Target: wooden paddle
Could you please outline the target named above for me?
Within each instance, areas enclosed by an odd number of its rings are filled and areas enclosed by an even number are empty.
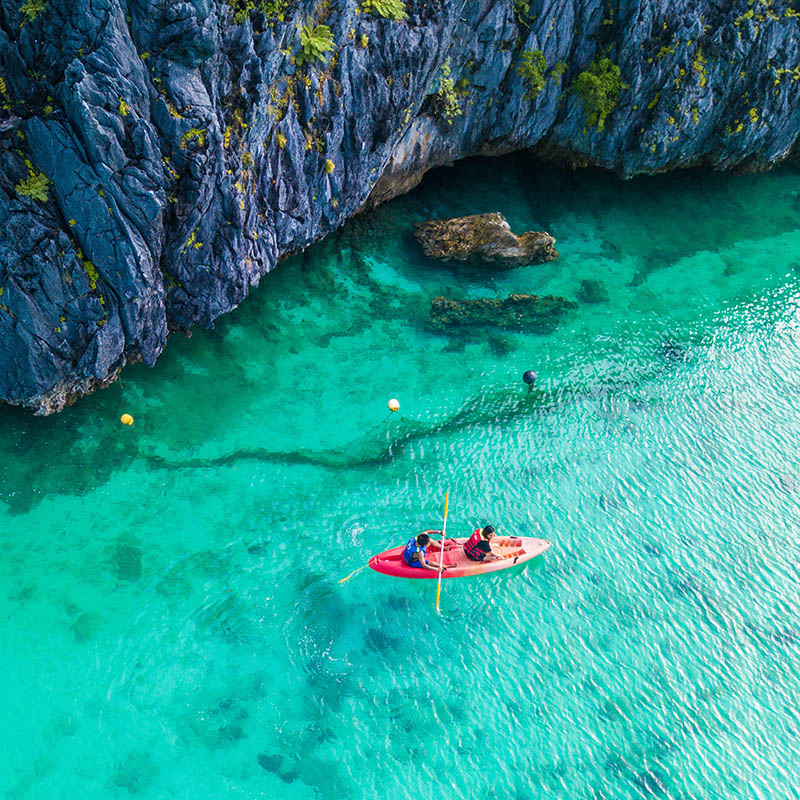
[[[440,563],[438,577],[436,599],[436,610],[439,611],[440,607],[440,599],[442,575],[444,566],[444,548],[446,533],[446,528],[449,499],[449,490],[447,490],[445,498],[443,528],[441,534],[441,544],[439,558]]]

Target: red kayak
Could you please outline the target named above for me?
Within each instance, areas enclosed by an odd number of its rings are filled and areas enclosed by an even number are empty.
[[[545,552],[552,544],[547,540],[530,537],[503,537],[499,536],[492,539],[491,543],[492,551],[502,559],[484,562],[471,561],[464,552],[464,545],[468,537],[445,540],[444,563],[447,568],[442,574],[442,579],[474,576],[498,571],[522,564]],[[438,571],[421,568],[409,567],[402,555],[405,545],[401,545],[369,558],[369,567],[380,573],[403,578],[434,579],[438,578]],[[428,553],[429,560],[439,563],[439,543],[434,540],[429,548]]]

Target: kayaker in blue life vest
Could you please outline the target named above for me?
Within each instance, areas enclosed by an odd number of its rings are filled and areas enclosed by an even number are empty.
[[[491,540],[497,535],[492,525],[488,525],[484,527],[476,529],[465,543],[464,548],[465,553],[470,560],[477,561],[488,561],[501,560],[501,557],[494,554],[491,549]]]
[[[441,564],[434,562],[427,561],[427,554],[428,548],[431,543],[430,536],[442,533],[438,530],[426,530],[408,541],[402,554],[405,561],[410,567],[429,569],[439,571]],[[442,567],[443,571],[449,569],[446,565]]]

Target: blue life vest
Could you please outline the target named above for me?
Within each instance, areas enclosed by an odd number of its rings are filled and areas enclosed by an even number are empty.
[[[413,554],[421,552],[425,561],[427,554],[427,546],[421,546],[416,544],[416,537],[414,537],[408,541],[402,554],[405,561],[410,567],[423,568],[423,564],[413,558]]]

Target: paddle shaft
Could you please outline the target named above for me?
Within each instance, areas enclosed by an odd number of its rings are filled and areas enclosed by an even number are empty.
[[[449,489],[446,493],[445,500],[443,528],[441,534],[441,544],[439,558],[440,563],[438,577],[436,599],[436,610],[439,612],[442,575],[444,566],[444,547],[446,535],[446,529],[449,499]]]

